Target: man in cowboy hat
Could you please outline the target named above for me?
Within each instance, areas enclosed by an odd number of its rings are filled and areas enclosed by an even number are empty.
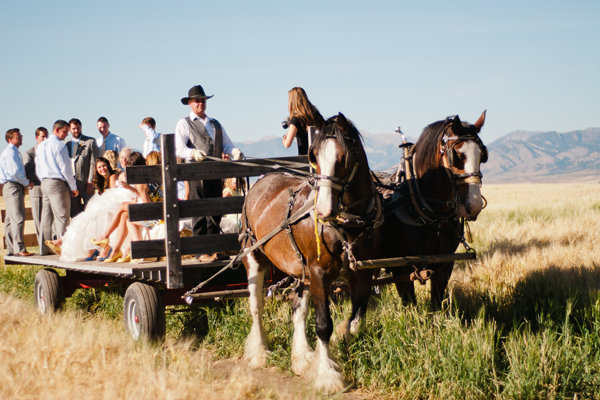
[[[202,86],[197,85],[188,90],[188,96],[181,99],[182,104],[189,106],[191,111],[188,116],[178,121],[175,132],[176,154],[187,162],[202,161],[208,156],[237,160],[241,159],[243,155],[239,148],[235,147],[222,126],[216,119],[211,118],[206,115],[206,101],[214,96],[207,96]],[[189,199],[195,199],[213,197],[222,197],[222,180],[206,180],[204,181],[190,181],[189,186]],[[210,216],[193,218],[193,235],[218,234],[221,216]],[[219,256],[214,254],[212,255],[203,255],[199,257],[200,261],[212,261]]]

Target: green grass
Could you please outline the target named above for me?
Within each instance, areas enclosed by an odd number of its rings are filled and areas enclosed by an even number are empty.
[[[540,297],[550,282],[539,276],[530,286],[514,293],[511,300],[486,298],[484,293],[475,294],[455,293],[450,307],[442,311],[431,311],[426,304],[403,306],[390,286],[372,301],[365,330],[350,343],[335,342],[332,346],[333,352],[340,362],[345,378],[358,387],[383,397],[413,399],[547,399],[599,398],[600,378],[600,299],[559,290],[549,297]],[[220,357],[238,357],[242,355],[245,338],[249,330],[250,320],[246,300],[226,302],[218,307],[202,307],[190,312],[176,312],[182,308],[172,308],[167,316],[168,335],[174,337],[195,337],[199,346],[208,346]],[[268,300],[265,307],[265,323],[270,349],[269,365],[290,373],[291,309],[289,302]],[[111,288],[107,290],[78,290],[67,302],[67,307],[79,309],[110,319],[122,319],[122,289]],[[32,289],[36,268],[13,266],[0,268],[0,289],[33,303]],[[348,314],[348,301],[332,306],[334,319],[338,323]],[[314,316],[311,311],[308,322],[310,342],[314,343]]]

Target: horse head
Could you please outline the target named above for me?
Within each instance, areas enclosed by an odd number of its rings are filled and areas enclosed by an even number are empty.
[[[361,195],[370,190],[370,184],[369,170],[366,155],[363,148],[360,134],[351,121],[347,120],[343,114],[339,113],[338,115],[330,118],[326,121],[309,149],[309,160],[316,171],[316,188],[317,192],[315,206],[318,217],[322,220],[335,220],[341,210],[354,212],[360,207]]]
[[[484,206],[484,199],[481,193],[481,175],[480,164],[487,162],[487,149],[479,137],[479,133],[485,121],[486,111],[485,110],[474,124],[462,121],[458,116],[450,117],[443,121],[439,121],[426,127],[415,147],[415,162],[418,178],[429,177],[434,177],[446,183],[438,185],[428,185],[434,190],[441,191],[447,188],[446,204],[451,204],[452,213],[468,220],[475,220]],[[429,197],[435,198],[440,197],[428,193]]]
[[[442,161],[450,179],[454,181],[460,195],[458,203],[458,215],[468,220],[475,220],[484,206],[484,201],[481,191],[481,181],[482,175],[479,166],[487,161],[487,149],[479,137],[479,133],[485,121],[486,111],[485,110],[474,124],[461,121],[458,116],[454,117],[443,135],[440,150]]]

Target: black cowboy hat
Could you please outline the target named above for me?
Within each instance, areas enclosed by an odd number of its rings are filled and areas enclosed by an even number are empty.
[[[190,99],[203,99],[201,98],[207,99],[211,98],[215,95],[207,96],[206,95],[201,85],[197,85],[188,90],[188,97],[185,97],[181,99],[182,104],[187,105]]]

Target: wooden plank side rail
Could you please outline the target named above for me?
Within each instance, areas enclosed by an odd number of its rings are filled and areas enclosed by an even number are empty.
[[[179,237],[179,219],[192,217],[240,213],[245,199],[241,196],[222,198],[207,198],[182,201],[177,199],[177,181],[185,181],[219,179],[234,177],[250,177],[276,171],[286,171],[290,169],[309,171],[307,156],[286,157],[269,159],[253,159],[249,161],[229,161],[223,162],[206,160],[202,162],[177,164],[174,134],[162,135],[162,165],[146,166],[134,166],[126,168],[127,183],[132,184],[162,182],[164,198],[162,202],[129,205],[129,216],[131,221],[139,221],[161,219],[165,224],[165,239],[137,241],[131,243],[132,258],[159,257],[167,256],[167,289],[176,289],[184,287],[181,259],[181,255],[192,254],[214,253],[221,251],[239,251],[238,234],[207,235],[187,237]]]

